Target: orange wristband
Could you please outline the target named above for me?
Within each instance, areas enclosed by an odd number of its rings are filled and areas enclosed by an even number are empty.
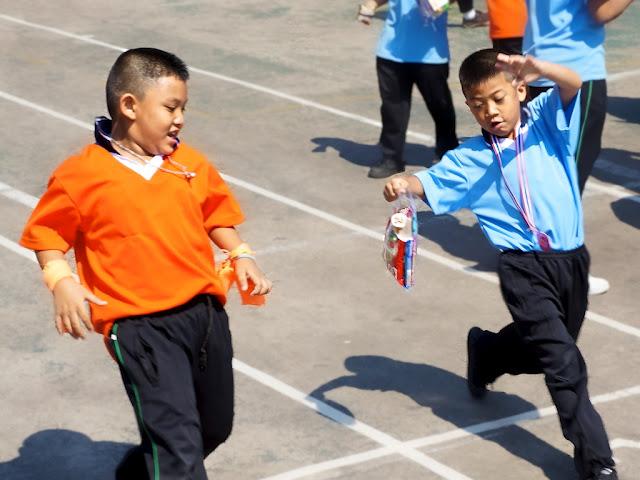
[[[46,263],[43,268],[43,278],[44,282],[49,289],[49,290],[53,291],[57,283],[64,278],[71,277],[77,280],[77,276],[72,271],[66,260],[62,259],[55,259],[57,260],[52,260]]]

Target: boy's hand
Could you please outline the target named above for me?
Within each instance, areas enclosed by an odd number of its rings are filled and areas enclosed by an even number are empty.
[[[536,80],[542,76],[542,70],[543,70],[541,62],[532,56],[512,55],[508,55],[500,53],[497,57],[496,67],[500,70],[511,74],[514,78],[513,84],[516,85],[521,81],[527,84]]]
[[[393,178],[385,184],[383,192],[384,197],[387,202],[391,202],[397,199],[400,194],[406,194],[409,190],[410,185],[408,180],[406,176],[398,176]]]
[[[370,25],[376,9],[378,5],[374,0],[368,0],[359,5],[358,10],[357,21],[365,25]]]
[[[87,330],[92,332],[93,328],[89,314],[85,304],[85,300],[98,305],[106,305],[107,302],[97,297],[71,277],[66,277],[57,282],[53,291],[55,312],[55,322],[57,331],[61,335],[68,333],[74,338],[85,338]]]
[[[249,288],[249,283],[251,282],[255,285],[250,295],[267,295],[272,289],[272,283],[258,267],[255,261],[250,258],[238,258],[235,262],[234,268],[240,287],[243,292]]]

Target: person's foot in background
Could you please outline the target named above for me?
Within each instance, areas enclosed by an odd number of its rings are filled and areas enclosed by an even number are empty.
[[[473,8],[466,12],[462,12],[463,21],[462,22],[462,26],[465,28],[471,28],[478,27],[487,26],[489,22],[489,18],[487,13]]]

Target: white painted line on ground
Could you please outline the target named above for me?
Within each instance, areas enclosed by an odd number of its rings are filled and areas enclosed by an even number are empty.
[[[29,260],[33,261],[37,263],[36,257],[34,252],[25,248],[20,245],[1,235],[0,236],[0,245],[17,254]]]
[[[471,480],[470,478],[462,474],[418,451],[406,446],[400,441],[391,436],[339,411],[322,401],[309,396],[272,376],[250,366],[234,357],[233,362],[233,368],[260,383],[294,400],[332,420],[388,448],[390,453],[396,453],[410,459],[429,470],[448,480]],[[33,252],[0,235],[0,245],[37,264],[37,260]]]
[[[625,448],[627,448],[640,449],[640,442],[626,439],[618,438],[619,439],[614,439],[610,444],[612,449]]]
[[[348,112],[297,96],[292,95],[267,87],[210,71],[196,67],[189,66],[190,71],[212,78],[270,95],[306,107],[312,108],[345,118],[380,128],[381,122],[364,116]],[[23,20],[18,18],[2,14],[0,14],[0,19],[28,27],[44,31],[94,45],[103,47],[121,52],[128,50],[119,46],[93,39],[85,35],[79,35],[56,28]],[[435,145],[435,140],[433,136],[408,130],[406,135],[423,141],[426,145],[431,146]]]
[[[556,413],[555,407],[550,406],[540,409],[532,410],[524,413],[452,430],[448,432],[428,436],[405,442],[404,444],[413,448],[422,448],[446,443],[474,435],[480,434],[529,421],[550,416]],[[268,477],[261,480],[293,480],[351,465],[355,465],[387,456],[396,453],[390,448],[379,448],[315,464],[309,465],[273,476]],[[635,396],[640,395],[640,385],[601,395],[591,398],[593,404],[601,404]],[[635,442],[619,439],[611,442],[612,448],[628,447],[637,448],[636,444],[640,445],[640,442]]]
[[[31,208],[35,208],[39,200],[38,198],[27,193],[19,190],[15,189],[6,183],[0,182],[0,194],[16,202],[27,206]]]
[[[635,202],[640,204],[640,195],[622,187],[602,184],[589,179],[586,184],[586,188],[593,191],[597,191],[604,194],[611,196],[615,198],[622,199]]]
[[[319,209],[237,178],[226,174],[221,174],[222,178],[227,182],[306,213],[380,242],[383,242],[383,234],[344,219]],[[495,274],[480,271],[472,267],[465,266],[453,260],[431,252],[419,247],[417,251],[418,255],[458,272],[475,277],[494,284],[498,284],[498,280]],[[16,96],[0,91],[0,97],[46,114],[52,114],[56,118],[88,130],[94,130],[92,125],[52,110]],[[601,324],[622,332],[640,338],[640,329],[608,318],[602,315],[588,311],[585,317]],[[3,183],[4,189],[0,188],[0,193],[17,201],[25,198],[33,202],[23,195],[29,195]],[[12,193],[13,197],[9,197],[8,192],[18,192]]]
[[[640,75],[640,69],[637,69],[633,70],[621,72],[620,72],[608,75],[607,78],[607,83],[609,84],[614,83],[620,80],[621,80],[635,76]]]
[[[363,463],[390,455],[396,453],[390,448],[381,448],[351,455],[328,461],[309,465],[261,479],[262,480],[294,480],[352,465]]]
[[[410,459],[446,479],[457,479],[461,480],[469,478],[419,451],[406,447],[402,442],[387,434],[365,424],[323,402],[295,389],[273,377],[234,359],[234,368],[257,381],[310,408],[340,424],[388,448],[391,453],[397,453]]]

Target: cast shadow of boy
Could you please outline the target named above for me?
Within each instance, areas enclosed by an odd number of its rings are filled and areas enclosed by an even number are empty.
[[[19,456],[9,461],[0,463],[0,479],[23,480],[112,480],[119,461],[133,445],[106,441],[94,441],[82,433],[61,429],[50,429],[35,433],[26,438],[19,450]]]
[[[378,144],[362,144],[346,139],[334,137],[315,137],[310,140],[317,146],[311,151],[314,153],[325,153],[329,147],[338,152],[340,158],[344,159],[356,165],[367,167],[371,167],[379,162],[382,155],[381,149]],[[421,144],[405,143],[404,157],[406,165],[429,167],[433,164],[435,156],[435,149]]]
[[[438,244],[447,252],[455,257],[472,261],[476,263],[472,268],[482,271],[496,271],[497,265],[498,253],[489,243],[477,222],[469,226],[462,224],[456,216],[450,215],[435,215],[430,211],[419,211],[418,216],[418,232],[421,236]]]
[[[629,123],[640,124],[640,98],[619,97],[613,96],[609,96],[607,99],[607,113],[621,120]]]
[[[347,407],[326,398],[327,393],[340,388],[347,387],[375,391],[394,391],[406,395],[419,405],[431,409],[434,414],[460,428],[523,413],[537,409],[534,405],[515,395],[490,391],[482,401],[473,401],[467,391],[466,379],[440,368],[429,365],[404,362],[381,356],[366,355],[349,357],[345,361],[345,367],[352,373],[332,380],[318,387],[309,396],[322,401],[350,416],[354,417]],[[540,468],[548,479],[563,480],[574,479],[575,475],[572,458],[519,426],[515,425],[509,427],[509,435],[496,435],[494,430],[479,435],[499,445],[512,454]]]
[[[612,203],[611,207],[614,213],[619,220],[637,229],[640,229],[640,195],[636,195],[634,198],[623,198]]]

